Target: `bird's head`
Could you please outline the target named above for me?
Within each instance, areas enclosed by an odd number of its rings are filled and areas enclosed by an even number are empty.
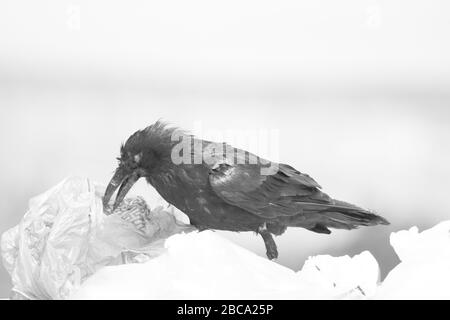
[[[159,121],[145,129],[136,132],[121,146],[120,155],[117,159],[119,163],[113,177],[108,185],[103,198],[103,204],[106,214],[109,203],[115,191],[119,189],[111,214],[118,207],[135,183],[141,178],[150,178],[155,172],[163,170],[164,165],[170,160],[170,156],[173,143],[171,138],[176,128],[167,128],[167,125]]]

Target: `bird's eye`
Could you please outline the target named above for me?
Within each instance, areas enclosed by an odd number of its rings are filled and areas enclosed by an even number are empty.
[[[136,163],[140,163],[142,158],[142,153],[140,153],[135,155],[134,156],[134,162]]]

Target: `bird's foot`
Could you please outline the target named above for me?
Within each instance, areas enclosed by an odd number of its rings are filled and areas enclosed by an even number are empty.
[[[263,225],[263,226],[258,229],[258,232],[262,237],[264,241],[266,249],[266,254],[269,260],[274,260],[278,258],[278,253],[276,244],[273,238],[271,233],[267,230],[266,224]]]
[[[269,260],[274,261],[278,258],[278,252],[276,246],[274,247],[268,247],[266,243],[266,254]]]

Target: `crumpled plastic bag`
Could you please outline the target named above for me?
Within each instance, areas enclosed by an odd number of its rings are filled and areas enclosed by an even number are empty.
[[[65,299],[78,289],[83,282],[103,266],[143,262],[164,252],[164,239],[176,233],[193,230],[190,226],[180,223],[172,213],[160,206],[151,211],[142,198],[126,198],[114,215],[107,216],[103,214],[102,196],[104,192],[104,187],[86,178],[78,177],[70,177],[44,193],[30,200],[28,212],[24,216],[20,224],[4,233],[1,239],[1,253],[4,266],[11,276],[13,285],[12,298],[37,299]]]

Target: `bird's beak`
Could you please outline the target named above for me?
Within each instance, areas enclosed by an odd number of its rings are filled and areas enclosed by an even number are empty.
[[[109,214],[113,213],[124,199],[127,194],[136,182],[140,179],[140,175],[136,172],[128,173],[124,168],[118,168],[115,173],[113,177],[108,185],[103,198],[103,205],[105,214],[109,215]],[[108,211],[109,202],[117,188],[119,189],[112,211]]]

